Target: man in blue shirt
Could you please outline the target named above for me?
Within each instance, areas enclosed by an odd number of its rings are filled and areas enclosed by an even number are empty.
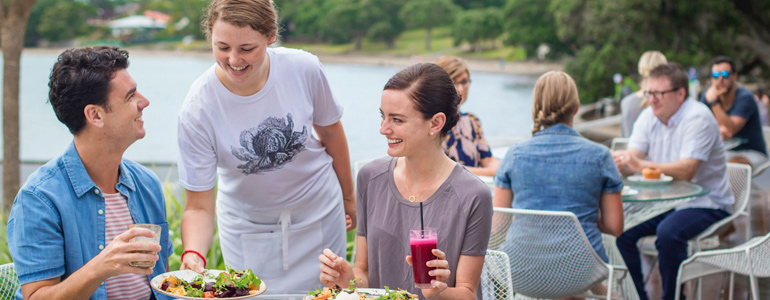
[[[16,293],[16,299],[60,299],[107,299],[109,293],[113,298],[121,288],[104,287],[114,278],[123,277],[117,281],[141,283],[126,288],[123,292],[155,298],[162,298],[149,291],[149,278],[167,271],[167,259],[174,251],[169,237],[165,204],[160,183],[156,175],[143,166],[121,157],[131,144],[145,135],[141,113],[150,102],[136,90],[136,84],[126,70],[128,66],[128,52],[114,47],[98,47],[66,50],[59,57],[52,70],[49,85],[49,100],[59,120],[66,125],[75,138],[63,155],[44,165],[31,175],[16,197],[10,215],[7,231],[9,248],[14,261],[21,287]],[[109,228],[116,216],[129,223],[148,223],[161,225],[160,245],[129,241],[136,236],[154,237],[153,232],[145,229],[118,227]],[[156,261],[154,268],[132,267],[131,261]],[[105,197],[118,198],[119,210],[112,204],[105,206]],[[118,234],[114,239],[105,238],[111,234]],[[138,298],[125,295],[120,298]]]
[[[709,106],[719,124],[720,132],[723,138],[743,138],[745,143],[727,152],[727,158],[729,162],[748,164],[755,168],[767,160],[766,145],[763,137],[759,110],[752,93],[746,89],[740,87],[736,84],[737,76],[732,58],[724,56],[718,56],[712,61],[712,83],[701,96],[700,101]]]
[[[646,94],[651,105],[643,111],[635,123],[629,142],[627,151],[614,151],[613,156],[620,172],[625,175],[637,173],[646,168],[656,168],[675,179],[691,181],[707,188],[709,193],[680,205],[674,210],[669,211],[625,231],[616,241],[641,300],[648,300],[645,290],[637,241],[642,237],[655,235],[663,291],[662,300],[675,300],[676,280],[679,266],[687,257],[688,242],[714,223],[728,216],[734,202],[727,175],[724,146],[721,139],[717,122],[706,106],[694,100],[688,100],[688,77],[684,69],[677,63],[667,63],[656,67],[650,72]]]

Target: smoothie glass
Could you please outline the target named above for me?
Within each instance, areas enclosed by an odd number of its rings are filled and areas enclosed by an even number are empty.
[[[131,239],[130,242],[146,242],[158,244],[160,239],[161,233],[161,226],[153,224],[128,224],[128,230],[135,227],[147,229],[153,231],[155,237],[151,238],[142,236],[138,236]],[[146,268],[154,268],[156,261],[133,261],[128,264],[135,267]],[[139,252],[144,252],[149,254],[153,254],[155,252],[141,251]]]
[[[415,281],[415,287],[422,289],[435,287],[431,284],[431,280],[436,278],[434,276],[430,276],[428,271],[435,269],[426,265],[427,262],[431,260],[438,259],[432,254],[432,250],[437,248],[437,232],[435,228],[425,228],[424,230],[418,229],[414,229],[410,230],[410,244],[414,277]]]

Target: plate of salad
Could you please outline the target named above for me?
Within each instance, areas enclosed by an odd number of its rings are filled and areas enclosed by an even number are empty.
[[[151,287],[160,292],[169,296],[181,299],[220,298],[237,299],[244,299],[254,297],[265,292],[267,287],[263,281],[253,274],[252,270],[236,270],[228,268],[227,270],[205,270],[203,275],[191,270],[182,270],[169,272],[155,276],[150,282]]]
[[[387,286],[383,289],[360,288],[348,289],[343,289],[337,286],[331,288],[327,287],[309,293],[303,300],[387,300],[407,300],[419,298],[417,295],[409,293],[408,291],[399,289],[397,290],[390,290]]]

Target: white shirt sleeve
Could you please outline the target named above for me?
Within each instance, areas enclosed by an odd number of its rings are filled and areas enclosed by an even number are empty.
[[[633,130],[629,139],[628,149],[633,148],[641,151],[645,153],[649,153],[650,141],[651,130],[655,120],[652,118],[656,118],[649,107],[648,107],[640,114],[633,126]]]
[[[316,59],[316,65],[313,66],[315,72],[310,72],[314,78],[310,79],[310,84],[313,107],[313,123],[320,126],[328,126],[333,124],[340,120],[343,112],[343,108],[334,97],[320,62]]]
[[[703,161],[707,160],[714,146],[721,138],[718,126],[712,114],[706,115],[699,115],[687,120],[681,124],[684,128],[683,140],[681,146],[679,156],[681,158],[691,158]]]
[[[181,186],[191,191],[206,191],[212,189],[216,184],[217,158],[215,150],[211,140],[200,128],[197,128],[186,119],[184,115],[180,115],[178,122],[178,144],[180,156],[178,166],[178,170]]]

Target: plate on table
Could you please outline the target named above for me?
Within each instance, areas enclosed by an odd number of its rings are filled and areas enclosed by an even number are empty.
[[[357,292],[364,295],[366,299],[375,299],[381,296],[385,296],[389,294],[387,292],[385,289],[365,288],[359,288],[355,290]],[[409,291],[401,290],[408,293],[411,297],[405,299],[417,298],[417,295],[407,292]],[[394,290],[389,290],[392,292],[396,291],[400,291],[398,289]]]
[[[155,276],[150,282],[152,289],[168,296],[179,299],[204,299],[201,297],[193,297],[177,295],[171,293],[160,289],[160,286],[164,279],[170,276],[173,276],[179,279],[189,282],[199,275],[203,275],[203,278],[204,282],[215,282],[218,275],[223,272],[228,272],[224,270],[205,270],[203,274],[200,274],[191,270],[180,270],[176,271],[168,272]],[[267,288],[266,284],[263,280],[257,291],[253,294],[238,297],[222,298],[225,299],[244,299],[257,296],[265,292]]]
[[[627,186],[624,186],[621,193],[621,196],[633,196],[638,194],[640,192]]]
[[[628,177],[627,180],[634,183],[638,184],[649,185],[666,184],[674,180],[673,179],[672,177],[661,173],[661,175],[660,179],[647,179],[642,175],[633,175]]]

